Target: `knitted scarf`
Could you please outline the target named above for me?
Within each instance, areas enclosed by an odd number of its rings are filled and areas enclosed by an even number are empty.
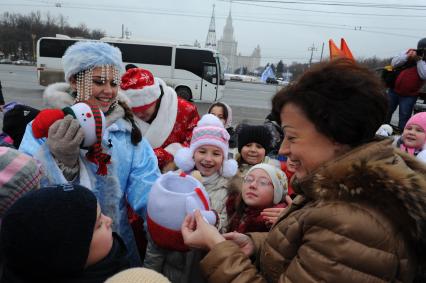
[[[102,118],[101,114],[100,109],[89,104],[92,110],[94,116],[97,142],[89,148],[86,154],[86,158],[90,161],[98,165],[98,169],[96,174],[101,175],[107,175],[107,164],[111,164],[111,156],[103,152],[102,151],[102,147],[101,143],[102,139]]]

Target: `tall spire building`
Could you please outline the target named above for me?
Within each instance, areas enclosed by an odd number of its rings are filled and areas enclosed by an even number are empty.
[[[205,44],[206,49],[207,48],[215,49],[217,48],[216,44],[216,40],[215,23],[215,16],[214,12],[215,6],[213,3],[213,10],[210,23],[208,32]]]
[[[227,60],[227,65],[224,72],[233,73],[236,69],[246,67],[249,72],[253,71],[260,66],[260,61],[261,57],[260,48],[258,44],[250,56],[244,56],[240,54],[237,55],[237,46],[238,44],[234,36],[234,29],[232,23],[232,19],[231,10],[230,10],[224,27],[223,32],[222,38],[218,42],[218,50]]]

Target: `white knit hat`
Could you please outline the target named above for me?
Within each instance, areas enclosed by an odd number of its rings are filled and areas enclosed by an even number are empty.
[[[147,70],[140,68],[131,68],[122,76],[121,81],[120,87],[122,92],[129,98],[130,102],[130,107],[134,110],[142,110],[147,107],[151,105],[158,100],[161,94],[167,87],[165,83],[160,78],[155,78],[151,72]]]
[[[284,172],[278,168],[269,164],[264,163],[260,163],[251,167],[246,174],[246,176],[251,172],[256,169],[261,169],[265,171],[270,177],[271,178],[274,189],[274,197],[273,202],[274,204],[278,204],[287,194],[288,190],[288,181],[286,176]]]
[[[206,145],[211,145],[219,147],[222,150],[224,158],[221,175],[225,177],[233,177],[237,172],[238,166],[236,161],[232,159],[228,159],[229,139],[230,138],[229,134],[224,127],[221,121],[213,114],[204,114],[197,125],[193,130],[193,134],[189,148],[182,148],[177,151],[174,160],[177,167],[185,171],[189,171],[193,169],[195,165],[195,162],[193,158],[195,150],[201,146]]]
[[[171,283],[168,279],[161,274],[151,269],[138,267],[136,268],[131,268],[120,272],[105,281],[105,283]]]

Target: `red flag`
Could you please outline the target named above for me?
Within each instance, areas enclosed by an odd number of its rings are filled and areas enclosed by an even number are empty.
[[[332,39],[330,39],[329,42],[330,56],[330,60],[341,57],[344,57],[344,54],[342,52],[336,45]]]
[[[340,47],[342,54],[343,52],[343,56],[349,59],[354,60],[354,59],[353,55],[348,46],[345,40],[343,39],[345,38],[341,38],[341,49]]]

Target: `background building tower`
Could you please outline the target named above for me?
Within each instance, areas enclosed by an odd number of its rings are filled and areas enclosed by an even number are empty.
[[[223,31],[223,35],[221,39],[218,43],[218,50],[222,55],[226,57],[228,61],[228,65],[225,69],[226,72],[232,73],[237,67],[236,57],[237,55],[237,42],[234,37],[234,29],[232,23],[231,9],[230,9]]]
[[[215,6],[213,3],[213,10],[210,23],[208,32],[205,44],[206,49],[207,48],[216,49],[216,40],[215,21],[215,16],[214,12]]]

